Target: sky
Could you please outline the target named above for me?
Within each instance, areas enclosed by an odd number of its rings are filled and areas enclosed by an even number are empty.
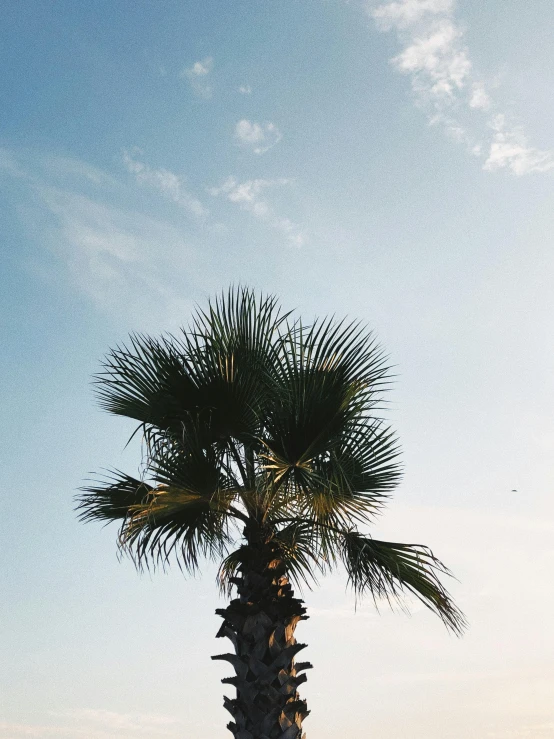
[[[396,369],[387,414],[403,445],[404,477],[372,536],[429,545],[457,576],[447,584],[471,625],[462,640],[448,634],[438,619],[410,602],[410,615],[355,600],[339,573],[304,594],[311,618],[296,631],[314,668],[302,690],[312,712],[305,722],[307,737],[378,736],[382,739],[554,739],[554,389],[554,131],[554,7],[549,0],[522,3],[511,0],[236,0],[231,4],[208,0],[107,0],[4,3],[0,44],[1,400],[5,433],[0,447],[3,493],[0,497],[0,738],[224,739],[228,717],[222,706],[224,666],[209,659],[219,652],[215,566],[208,563],[201,578],[185,579],[178,570],[138,576],[130,562],[117,557],[116,529],[78,523],[72,497],[90,474],[112,466],[136,473],[141,445],[125,446],[134,424],[102,413],[95,404],[89,382],[105,353],[135,330],[156,335],[186,325],[194,307],[235,282],[272,294],[307,319],[330,314],[361,319],[374,329]]]

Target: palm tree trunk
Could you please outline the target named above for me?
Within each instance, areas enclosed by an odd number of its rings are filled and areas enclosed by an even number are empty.
[[[311,667],[310,663],[295,663],[295,657],[306,645],[297,643],[294,634],[297,623],[307,618],[302,601],[294,596],[282,562],[268,543],[249,546],[251,555],[241,568],[239,577],[233,579],[239,595],[227,607],[216,611],[224,620],[217,636],[230,638],[236,653],[215,656],[211,659],[227,660],[233,667],[236,675],[221,681],[236,686],[236,699],[224,698],[224,705],[234,718],[227,727],[236,739],[303,739],[302,722],[308,713],[306,702],[298,697],[297,687],[306,680],[306,675],[298,673]]]

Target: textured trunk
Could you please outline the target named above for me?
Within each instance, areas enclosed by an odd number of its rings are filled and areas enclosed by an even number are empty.
[[[233,580],[239,594],[227,607],[216,611],[224,620],[217,636],[230,638],[236,653],[219,655],[212,658],[227,661],[234,667],[236,676],[222,680],[236,687],[236,699],[224,698],[224,704],[234,719],[227,726],[236,739],[302,739],[302,722],[308,713],[305,701],[299,698],[297,687],[307,679],[302,671],[312,666],[308,663],[295,663],[295,655],[307,645],[297,643],[294,634],[297,623],[307,617],[301,600],[295,598],[285,573],[285,567],[270,543],[254,543],[249,546],[251,555],[241,568],[240,576]]]

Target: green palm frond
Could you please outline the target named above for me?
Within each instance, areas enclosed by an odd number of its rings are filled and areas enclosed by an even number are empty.
[[[449,571],[433,554],[427,547],[421,546],[379,541],[364,536],[355,531],[349,531],[340,535],[341,558],[346,568],[350,583],[356,593],[360,595],[367,593],[372,595],[375,600],[385,598],[389,603],[394,600],[400,603],[406,593],[412,594],[441,619],[450,630],[459,635],[466,626],[464,616],[455,605],[439,579],[439,575],[450,575]]]
[[[226,511],[226,505],[219,500],[198,495],[176,488],[168,488],[160,487],[154,491],[147,502],[132,508],[120,531],[119,542],[121,549],[132,557],[139,569],[151,566],[164,566],[174,554],[180,567],[187,572],[194,572],[198,567],[200,558],[204,557],[218,559],[225,555],[231,538],[229,534],[229,517]]]
[[[241,567],[246,563],[249,550],[247,546],[243,545],[232,551],[222,560],[218,569],[217,580],[221,594],[227,596],[231,595],[233,586],[240,573]]]
[[[301,587],[304,584],[309,586],[317,581],[317,573],[324,573],[328,567],[328,563],[322,558],[322,553],[313,535],[313,528],[300,519],[285,526],[279,530],[275,537],[279,544],[281,555],[294,582]]]
[[[360,322],[337,321],[330,317],[306,326],[300,320],[288,326],[288,330],[282,335],[281,343],[286,359],[281,370],[286,385],[294,375],[304,378],[309,377],[311,373],[323,372],[331,381],[338,380],[348,392],[364,398],[365,409],[375,406],[380,399],[382,390],[389,386],[391,377],[386,355],[372,333]]]
[[[184,570],[192,571],[196,569],[200,556],[216,557],[224,553],[230,540],[229,528],[240,513],[231,507],[237,495],[237,481],[227,473],[221,450],[215,445],[203,447],[200,434],[189,432],[178,443],[170,436],[159,436],[145,470],[149,483],[119,474],[102,486],[93,486],[86,489],[80,499],[83,519],[101,518],[106,520],[123,519],[119,539],[120,548],[132,557],[140,568],[144,566],[165,564],[171,554],[175,554]]]
[[[262,460],[263,469],[272,476],[273,484],[281,488],[281,494],[295,503],[313,501],[313,516],[320,505],[353,505],[359,511],[371,508],[393,488],[398,481],[399,471],[396,459],[399,453],[394,437],[375,416],[376,409],[382,401],[382,394],[389,380],[389,368],[383,353],[370,333],[358,324],[337,323],[329,319],[306,328],[297,322],[289,334],[281,337],[282,357],[275,374],[274,388],[277,401],[265,409]]]
[[[253,358],[257,358],[263,366],[275,351],[275,341],[281,328],[290,314],[283,314],[274,296],[256,296],[253,290],[246,288],[230,289],[227,295],[223,294],[210,302],[206,311],[198,309],[188,332],[183,332],[185,336],[189,334],[200,339],[200,347],[208,344],[211,351],[215,351],[224,356],[234,356],[239,363],[247,361],[252,362]],[[245,370],[254,368],[243,366]]]
[[[234,520],[229,510],[234,495],[226,490],[203,494],[190,489],[162,484],[152,485],[119,472],[112,472],[105,483],[83,488],[77,499],[81,520],[122,521],[118,539],[121,550],[130,555],[139,568],[166,564],[171,554],[175,554],[182,568],[191,572],[196,569],[201,556],[216,557],[224,555],[230,540],[229,532],[230,520]]]
[[[334,443],[329,450],[299,464],[290,465],[268,448],[263,457],[265,470],[272,476],[276,491],[272,503],[272,509],[283,514],[295,510],[306,518],[329,524],[348,526],[350,521],[368,522],[381,509],[400,478],[401,470],[398,459],[400,453],[395,435],[382,422],[371,420],[346,424],[337,435]]]
[[[133,334],[130,339],[130,346],[122,345],[111,351],[104,361],[102,372],[95,377],[96,393],[101,407],[111,413],[132,418],[144,424],[154,425],[158,428],[180,430],[180,415],[198,407],[197,391],[186,356],[179,354],[168,338],[157,339]]]
[[[274,298],[257,298],[252,291],[241,289],[217,300],[206,312],[198,311],[190,331],[183,331],[180,337],[168,335],[159,340],[137,335],[131,337],[129,346],[123,345],[110,352],[104,362],[102,371],[96,378],[97,395],[101,406],[109,412],[134,418],[146,426],[151,426],[178,434],[192,417],[205,419],[210,426],[213,441],[231,436],[253,438],[258,431],[259,410],[266,404],[268,376],[276,361],[275,346],[278,328],[287,316],[281,316]]]
[[[152,492],[153,486],[117,470],[109,471],[104,482],[96,485],[82,487],[76,499],[80,520],[85,521],[98,520],[108,522],[127,518],[131,508],[143,504]]]
[[[148,473],[158,484],[182,489],[209,498],[227,491],[231,495],[237,494],[240,484],[230,460],[228,445],[207,442],[206,436],[210,436],[210,424],[193,417],[182,429],[180,435],[171,435],[155,431],[148,433]]]

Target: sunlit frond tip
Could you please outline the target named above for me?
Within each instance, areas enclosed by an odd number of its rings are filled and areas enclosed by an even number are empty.
[[[229,541],[228,524],[225,507],[215,496],[207,496],[162,484],[154,486],[120,472],[111,472],[104,482],[82,488],[76,502],[80,519],[84,521],[98,520],[106,522],[119,521],[120,525],[118,540],[119,550],[131,558],[139,570],[152,567],[165,566],[173,555],[181,569],[192,573],[196,571],[201,558],[219,559],[226,554]]]

